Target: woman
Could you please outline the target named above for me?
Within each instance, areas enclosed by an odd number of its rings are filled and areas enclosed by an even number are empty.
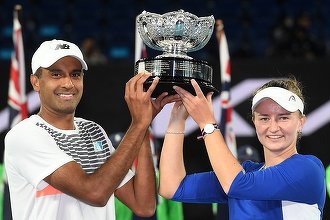
[[[197,203],[228,203],[230,220],[262,219],[267,220],[293,219],[306,220],[322,219],[325,196],[324,168],[321,161],[314,156],[297,154],[297,144],[305,121],[304,104],[299,82],[293,78],[273,80],[262,86],[254,95],[252,103],[252,120],[255,127],[257,136],[263,147],[265,162],[261,163],[246,161],[240,164],[228,148],[220,131],[217,127],[212,107],[211,92],[205,97],[203,93],[195,80],[190,80],[196,92],[196,96],[175,85],[174,90],[179,94],[182,100],[174,104],[164,141],[160,161],[160,183],[159,192],[163,197],[177,201]],[[185,121],[189,114],[201,129],[206,148],[213,170],[208,172],[186,175],[183,157],[183,149]]]

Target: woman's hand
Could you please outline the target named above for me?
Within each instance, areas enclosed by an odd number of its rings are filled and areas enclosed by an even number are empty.
[[[179,121],[185,121],[189,115],[183,103],[180,98],[180,100],[174,103],[171,113],[170,121],[172,122]]]
[[[206,97],[204,95],[202,91],[197,83],[193,78],[191,81],[191,83],[196,93],[196,97],[187,91],[177,86],[173,87],[177,93],[178,93],[182,100],[183,105],[184,104],[185,108],[189,114],[199,126],[201,128],[203,128],[206,124],[211,123],[215,123],[216,121],[214,115],[212,103],[212,98],[213,92],[209,92]]]

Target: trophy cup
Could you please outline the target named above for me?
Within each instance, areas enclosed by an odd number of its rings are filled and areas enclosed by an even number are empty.
[[[146,71],[151,73],[151,75],[144,84],[145,89],[149,88],[154,78],[158,76],[160,80],[151,97],[157,97],[163,92],[167,92],[170,94],[176,94],[172,85],[177,85],[194,94],[196,93],[190,82],[191,79],[195,79],[201,88],[204,94],[206,94],[211,91],[218,93],[218,90],[212,85],[213,69],[206,61],[194,59],[186,54],[190,52],[196,51],[204,47],[209,40],[213,32],[215,20],[213,16],[203,17],[198,17],[183,10],[178,10],[161,15],[144,11],[136,17],[136,23],[137,29],[144,43],[151,48],[156,50],[163,51],[163,53],[153,58],[146,58],[136,61],[134,69],[134,74]]]

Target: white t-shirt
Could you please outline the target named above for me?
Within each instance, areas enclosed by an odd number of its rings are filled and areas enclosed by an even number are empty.
[[[44,121],[42,118],[36,115],[30,117],[22,121],[9,131],[5,138],[5,153],[4,160],[11,198],[12,214],[14,220],[23,220],[27,219],[40,220],[77,220],[103,220],[115,219],[114,195],[111,196],[106,206],[102,207],[97,207],[91,206],[57,190],[42,180],[61,166],[73,160],[80,164],[83,169],[88,173],[92,173],[104,163],[105,161],[115,150],[103,128],[94,122],[79,118],[75,118],[75,130],[64,130],[58,129]],[[122,186],[134,176],[133,172],[129,171],[122,181],[118,188]]]

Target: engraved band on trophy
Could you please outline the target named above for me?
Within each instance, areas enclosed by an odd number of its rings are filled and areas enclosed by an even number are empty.
[[[154,77],[158,76],[160,80],[152,95],[155,98],[163,92],[167,92],[174,95],[173,85],[177,85],[194,94],[194,90],[190,82],[191,79],[195,79],[200,86],[204,94],[212,91],[218,94],[218,90],[212,85],[213,75],[213,69],[206,61],[194,59],[186,54],[190,52],[196,51],[204,47],[209,40],[213,32],[215,20],[213,16],[203,17],[199,17],[183,10],[178,10],[161,15],[144,11],[136,17],[136,23],[137,29],[144,43],[151,48],[162,51],[164,53],[153,58],[146,58],[136,61],[135,66],[134,74],[146,71],[151,73],[151,75],[144,84],[145,88],[149,87]]]

